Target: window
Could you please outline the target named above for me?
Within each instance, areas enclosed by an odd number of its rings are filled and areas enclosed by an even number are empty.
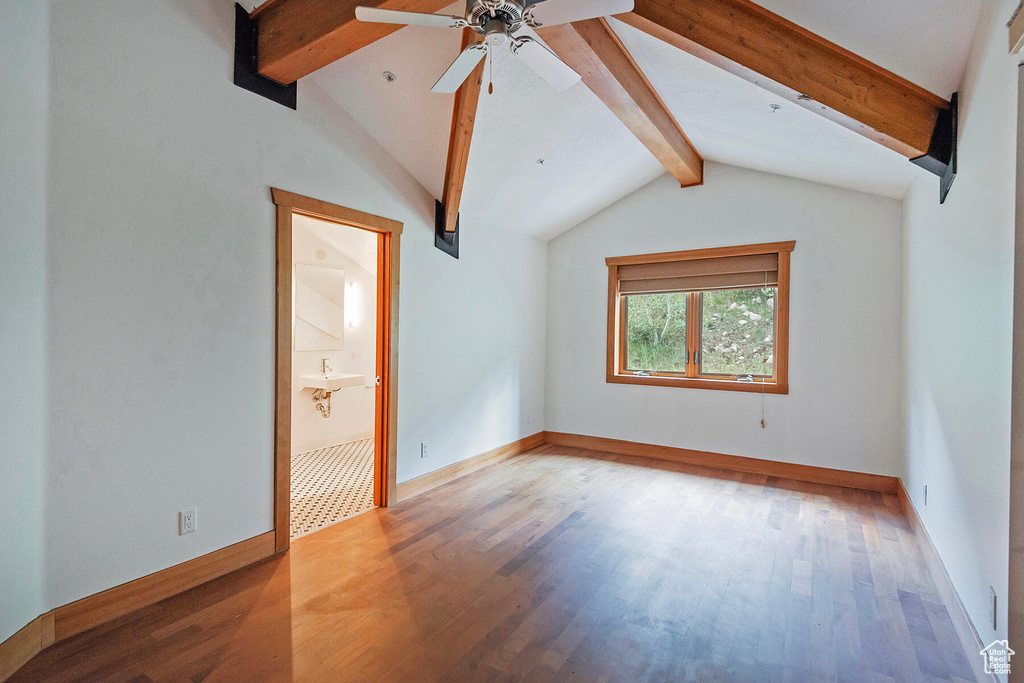
[[[789,264],[795,242],[786,242],[623,257],[609,258],[608,382],[774,393],[787,393]]]

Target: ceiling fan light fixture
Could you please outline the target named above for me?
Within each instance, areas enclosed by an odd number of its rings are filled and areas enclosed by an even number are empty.
[[[489,45],[496,46],[504,44],[508,39],[508,32],[509,28],[507,24],[499,19],[491,19],[484,25],[484,40]]]

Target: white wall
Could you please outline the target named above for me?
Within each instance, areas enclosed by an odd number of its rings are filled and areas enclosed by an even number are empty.
[[[359,263],[330,244],[320,239],[305,227],[314,220],[296,215],[293,220],[293,263],[316,265],[344,270],[346,292],[344,296],[346,324],[342,349],[314,351],[292,351],[292,454],[372,437],[375,425],[376,327],[376,275],[365,268],[374,264]],[[324,357],[333,371],[361,375],[367,378],[362,384],[332,392],[330,400],[330,415],[325,418],[312,400],[313,390],[305,387],[300,375],[320,373]],[[351,255],[358,257],[359,253],[376,254],[376,234],[345,226],[328,225],[326,229],[353,232],[350,240],[369,243],[370,249],[360,249]],[[357,304],[355,297],[359,298],[360,320],[352,327],[346,326]],[[323,261],[318,258],[318,251],[324,255]]]
[[[959,173],[945,205],[938,205],[936,179],[922,174],[905,199],[905,311],[906,453],[904,482],[984,643],[1006,635],[1009,452],[1017,84],[1016,59],[1008,54],[1005,24],[1013,9],[1011,0],[991,0],[983,10],[962,87],[959,148]],[[987,621],[989,586],[994,587],[999,597],[999,630],[993,630]],[[929,485],[928,506],[923,505],[923,485]]]
[[[56,5],[52,21],[49,209],[51,441],[46,559],[50,606],[60,605],[271,529],[274,362],[274,212],[268,188],[274,186],[402,221],[398,415],[399,481],[540,430],[543,401],[544,245],[463,215],[462,258],[457,261],[433,248],[433,199],[344,113],[308,83],[300,83],[298,113],[231,85],[234,4],[228,0],[96,0]],[[178,510],[199,507],[199,532],[180,538],[175,530]],[[431,457],[419,460],[419,441],[431,439]]]
[[[0,32],[11,39],[0,40],[0,183],[0,319],[0,481],[6,482],[0,495],[0,617],[0,643],[44,610],[43,547],[45,451],[46,323],[46,144],[48,105],[49,39],[49,2],[0,1]]]
[[[461,214],[459,266],[454,267],[451,258],[433,247],[433,231],[416,230],[402,235],[401,358],[399,374],[399,434],[398,483],[416,477],[544,429],[545,339],[547,245],[537,240],[510,236],[509,231],[481,217]],[[419,458],[421,440],[429,441],[428,458]],[[409,252],[422,254],[422,258],[406,259]]]
[[[1024,640],[1024,201],[1018,200],[1016,208],[1014,295],[1012,408],[1011,427],[1011,463],[1009,563],[1008,580],[1009,584],[1007,634],[1010,641],[1018,643]],[[1018,68],[1017,170],[1017,197],[1024,197],[1024,64]]]
[[[899,202],[831,187],[708,162],[704,186],[682,190],[668,175],[629,196],[550,243],[546,429],[790,462],[892,475],[899,473],[901,445],[900,337],[901,333],[901,210]],[[762,396],[750,393],[613,384],[605,382],[607,283],[605,257],[788,240],[797,240],[791,261],[790,394],[766,397],[766,430],[760,427]]]

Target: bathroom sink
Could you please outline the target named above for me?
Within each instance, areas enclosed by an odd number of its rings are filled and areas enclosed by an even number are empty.
[[[300,380],[304,388],[327,390],[333,392],[345,387],[362,386],[365,381],[365,375],[349,374],[334,372],[327,372],[329,373],[306,374],[300,376]]]

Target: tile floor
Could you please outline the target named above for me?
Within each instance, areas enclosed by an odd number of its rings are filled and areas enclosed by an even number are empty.
[[[301,537],[373,507],[373,473],[374,439],[366,439],[294,455],[291,461],[291,540]]]

